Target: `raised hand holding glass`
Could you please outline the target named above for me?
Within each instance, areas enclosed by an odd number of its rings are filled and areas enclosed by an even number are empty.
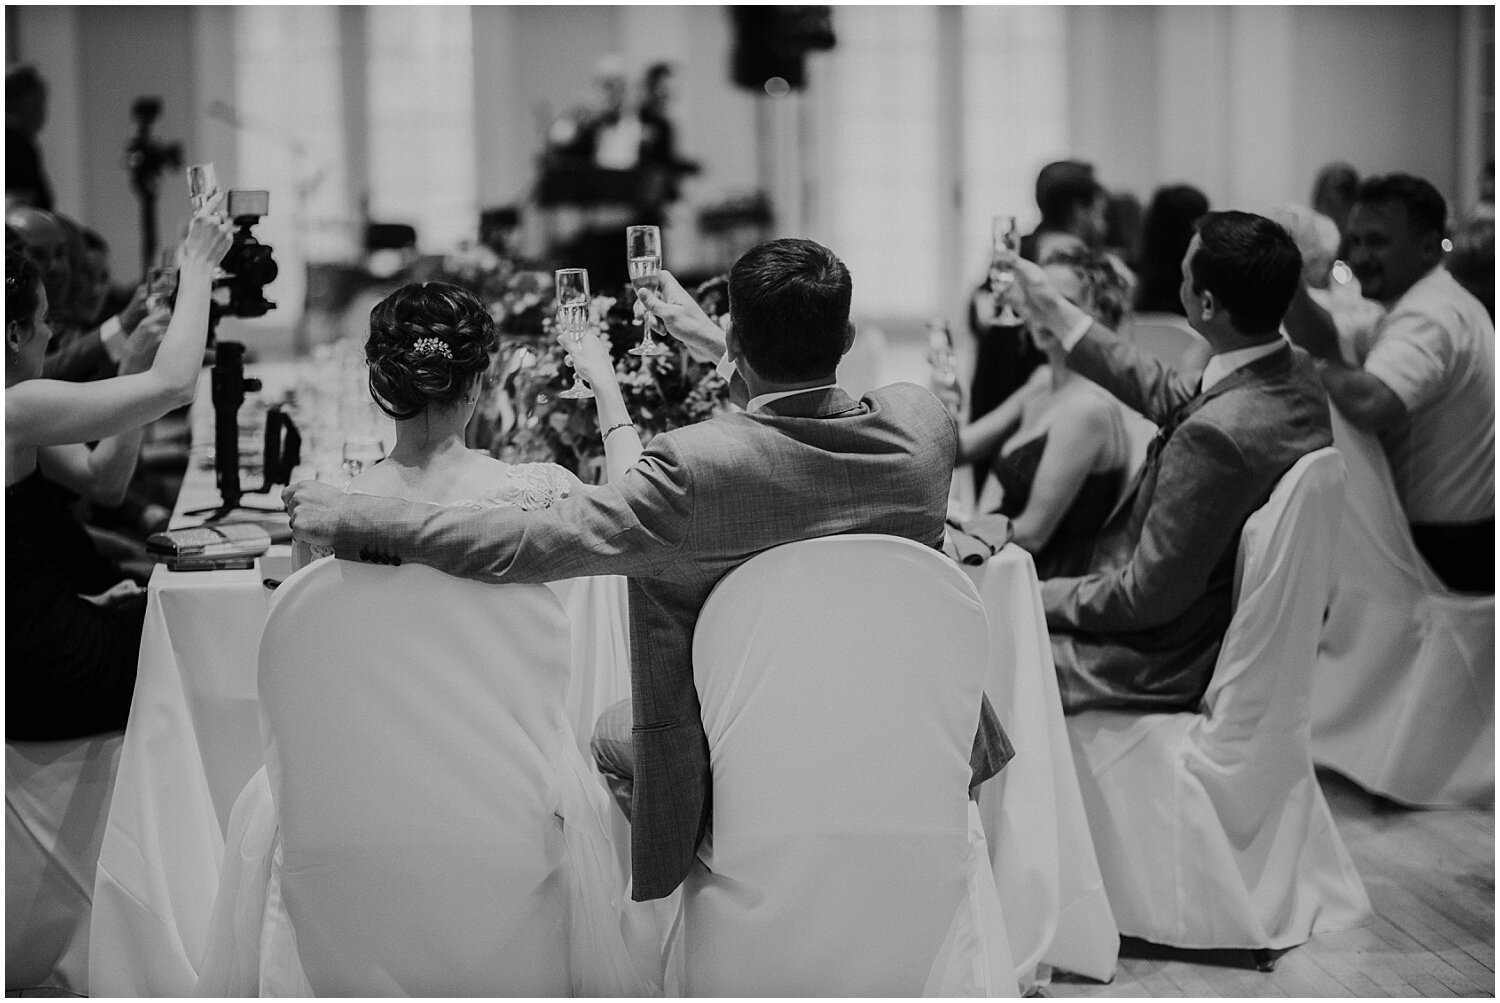
[[[1015,281],[1013,262],[1020,252],[1020,238],[1014,215],[996,215],[992,223],[992,252],[989,276],[991,292],[995,297],[1000,310],[995,323],[1004,326],[1018,326],[1024,322],[1001,296]]]
[[[555,322],[565,342],[575,344],[588,333],[591,320],[591,299],[587,269],[556,269],[555,277],[556,311]],[[558,396],[570,399],[592,399],[596,394],[585,384],[575,366],[573,384]]]
[[[648,289],[656,294],[660,294],[662,258],[660,227],[643,225],[627,227],[627,251],[629,274],[633,287],[638,291]],[[640,345],[629,350],[630,354],[646,357],[651,357],[669,354],[671,349],[655,340],[652,333],[653,325],[659,322],[649,315],[645,321],[643,339]]]

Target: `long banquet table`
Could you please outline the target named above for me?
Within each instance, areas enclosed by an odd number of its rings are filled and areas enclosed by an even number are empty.
[[[192,993],[204,950],[231,808],[244,785],[263,764],[256,692],[258,646],[271,594],[262,579],[284,577],[290,571],[290,548],[276,546],[251,570],[175,573],[158,566],[151,579],[136,687],[96,875],[90,940],[89,993],[96,996],[172,996]],[[981,568],[970,568],[992,621],[991,679],[986,689],[1019,753],[1001,777],[981,789],[980,804],[1022,986],[1044,980],[1047,964],[1104,980],[1113,972],[1118,942],[1087,827],[1060,707],[1034,569],[1029,554],[1009,545]],[[581,745],[586,743],[598,713],[630,692],[624,578],[580,579],[553,585],[576,627],[568,709]],[[171,525],[193,524],[183,513],[213,505],[217,498],[210,471],[191,466]],[[306,376],[305,367],[251,367],[270,390]],[[200,412],[194,420],[195,443],[206,428]],[[615,831],[623,852],[626,827],[622,816]],[[194,410],[208,406],[205,386]]]

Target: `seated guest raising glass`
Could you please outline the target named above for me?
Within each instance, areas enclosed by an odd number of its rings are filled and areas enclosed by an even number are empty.
[[[138,587],[127,581],[95,594],[81,584],[63,555],[79,551],[84,529],[68,516],[43,478],[39,464],[72,471],[63,481],[117,480],[121,494],[133,470],[144,425],[192,401],[206,345],[212,273],[230,245],[230,226],[214,217],[218,199],[194,216],[181,252],[178,302],[158,348],[151,339],[131,340],[117,377],[80,384],[41,378],[51,330],[47,322],[48,298],[39,271],[22,254],[6,252],[6,393],[5,397],[7,630],[6,735],[9,740],[59,740],[123,729],[133,690],[145,606]]]
[[[493,320],[482,302],[465,289],[447,282],[407,283],[372,308],[366,351],[370,393],[376,405],[396,422],[396,442],[388,456],[349,482],[346,491],[446,506],[473,508],[512,507],[527,510],[545,508],[585,488],[574,474],[556,463],[507,463],[465,445],[465,429],[476,410],[483,379],[498,343]],[[611,365],[591,367],[601,427],[605,430],[606,469],[609,477],[619,477],[641,453],[641,441],[629,418]],[[580,356],[607,351],[599,338],[590,336],[574,349]],[[298,566],[332,551],[297,545]]]
[[[1063,351],[1055,339],[1034,339],[1049,361],[999,407],[960,432],[959,464],[993,459],[991,469],[1004,492],[999,511],[1012,519],[1015,541],[1033,554],[1039,578],[1081,574],[1086,568],[1096,533],[1118,500],[1126,477],[1129,447],[1119,403],[1097,384],[1067,368]],[[1080,248],[1051,253],[1044,268],[1057,290],[1106,326],[1117,328],[1129,299],[1125,278],[1105,257]]]

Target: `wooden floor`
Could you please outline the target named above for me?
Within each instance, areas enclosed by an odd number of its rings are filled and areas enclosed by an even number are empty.
[[[1060,974],[1040,994],[1049,997],[1389,996],[1394,997],[1495,996],[1495,875],[1494,810],[1410,811],[1369,795],[1339,776],[1318,773],[1339,829],[1365,883],[1376,917],[1363,929],[1321,936],[1284,954],[1270,974],[1255,970],[1248,955],[1237,952],[1182,952],[1126,939],[1115,979],[1108,985]]]

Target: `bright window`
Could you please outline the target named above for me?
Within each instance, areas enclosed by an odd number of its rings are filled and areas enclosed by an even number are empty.
[[[417,228],[419,246],[425,251],[441,252],[477,235],[478,211],[475,141],[473,36],[471,12],[468,6],[373,6],[366,8],[367,23],[370,216],[378,222],[409,223]]]

